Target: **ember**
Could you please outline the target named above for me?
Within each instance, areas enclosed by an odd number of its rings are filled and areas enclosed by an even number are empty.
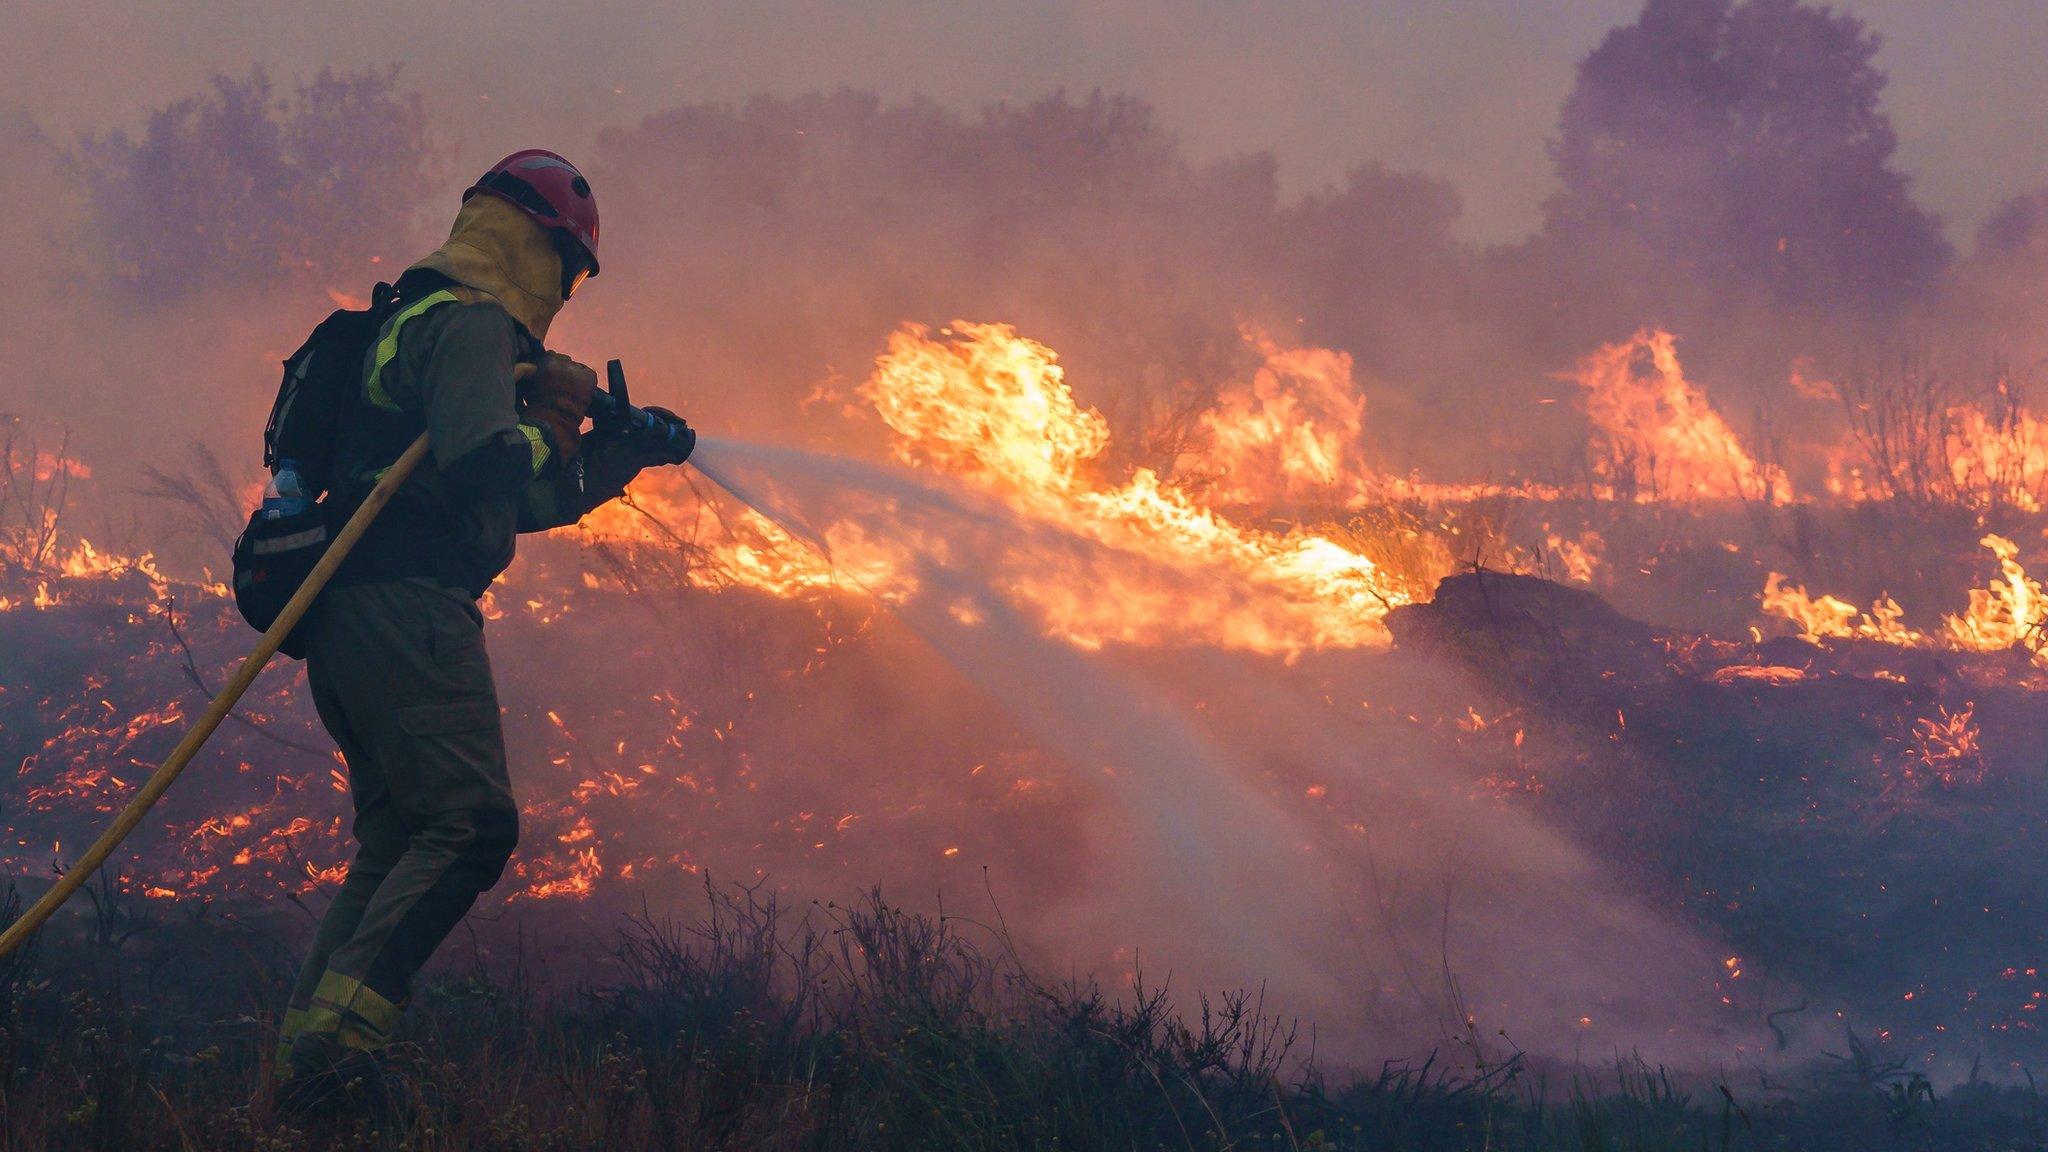
[[[672,53],[618,54],[609,104],[539,77],[518,101],[463,88],[470,69],[334,74],[287,86],[258,71],[115,118],[0,113],[1,182],[38,210],[0,215],[15,269],[0,463],[0,910],[71,865],[205,712],[251,642],[222,573],[252,506],[298,507],[254,453],[277,364],[331,307],[360,308],[440,239],[442,208],[505,220],[531,248],[547,312],[511,322],[596,366],[615,354],[668,442],[628,440],[629,412],[560,364],[462,397],[523,395],[502,493],[544,480],[520,523],[562,508],[649,460],[623,494],[475,576],[514,799],[494,782],[492,888],[437,962],[497,975],[538,956],[607,1012],[612,977],[660,953],[700,1008],[695,949],[721,949],[765,995],[800,997],[812,940],[849,973],[950,971],[1019,991],[1030,984],[937,944],[972,923],[1009,964],[1127,987],[1170,969],[1172,1006],[1219,987],[1271,988],[1275,1011],[1313,1023],[1321,1057],[1366,1068],[1455,1046],[1455,1106],[1598,1051],[1683,1069],[1754,1069],[1757,1084],[1851,1083],[1915,1142],[1937,1086],[2010,1083],[2044,1057],[2048,801],[2048,414],[2036,412],[2048,319],[2048,193],[2004,186],[2041,165],[1950,148],[1976,183],[1906,169],[1936,154],[1887,120],[1876,40],[1859,18],[1808,0],[1658,0],[1586,54],[1554,122],[1521,143],[1549,167],[1469,188],[1324,146],[1231,157],[1235,135],[1119,95],[1006,97],[1035,54],[963,70],[893,25],[886,60],[939,61],[978,109],[863,94],[809,54],[799,96],[679,104]],[[191,767],[43,939],[136,961],[150,936],[245,932],[264,1029],[275,1028],[275,978],[337,896],[358,848],[349,777],[299,662],[273,660]],[[562,200],[522,201],[507,167],[460,200],[482,139],[534,130],[536,101],[587,169],[540,165]],[[636,1147],[668,1063],[504,1057],[508,1068],[599,1068],[631,1106],[563,1110]],[[897,957],[854,928],[847,899],[874,884],[936,926]],[[481,676],[457,715],[396,690],[406,737],[454,742],[492,729]],[[360,469],[468,532],[440,498],[470,483],[436,430],[426,474]],[[675,1063],[805,1108],[814,1093],[712,1045]],[[1342,1140],[1339,1121],[1262,1087],[1293,1145]],[[779,899],[827,936],[719,936]],[[1345,91],[1291,43],[1302,77],[1232,66],[1172,72]],[[810,1052],[820,1084],[853,1065],[872,1021],[854,1021]],[[340,387],[385,409],[353,365],[412,370],[364,328]],[[415,628],[437,666],[479,660],[466,602],[461,643]],[[1717,1097],[1684,1078],[1640,1089],[1690,1117]],[[1725,1088],[1724,1145],[1772,1106]],[[580,15],[574,46],[608,52],[611,16]],[[1430,123],[1458,125],[1461,75],[1445,74]],[[114,55],[107,77],[192,76]],[[662,932],[705,897],[720,927]],[[859,979],[790,1011],[822,1022]],[[1207,1140],[1132,1128],[1104,1147]],[[1431,168],[1462,174],[1467,158],[1425,140]],[[603,278],[594,272],[598,197],[610,230]],[[676,1099],[721,1100],[725,1082],[693,1081]],[[372,846],[430,842],[403,820]],[[102,1121],[69,1107],[61,1144]],[[660,1141],[743,1146],[678,1127]],[[1103,1015],[1058,1034],[1096,1045]],[[651,933],[606,956],[621,922]],[[928,1084],[900,1066],[865,1085]],[[1039,1063],[1094,1068],[1062,1048]]]

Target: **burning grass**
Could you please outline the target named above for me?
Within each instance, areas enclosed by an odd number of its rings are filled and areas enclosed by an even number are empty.
[[[1052,351],[1001,325],[902,328],[860,394],[910,479],[882,492],[905,507],[928,490],[1002,528],[987,551],[873,515],[820,518],[830,557],[677,472],[557,539],[523,545],[520,564],[485,598],[515,756],[524,838],[490,916],[533,916],[553,937],[668,908],[706,869],[772,880],[784,895],[880,878],[894,890],[973,887],[974,866],[1030,877],[1009,912],[1024,937],[1062,939],[1107,876],[1200,780],[1108,791],[1131,764],[1076,753],[1028,727],[904,624],[949,564],[988,575],[992,599],[949,601],[948,620],[975,635],[992,604],[1063,650],[1141,675],[1208,733],[1251,747],[1236,798],[1285,813],[1305,860],[1335,859],[1331,940],[1375,931],[1360,846],[1447,812],[1386,784],[1398,770],[1527,836],[1588,853],[1677,933],[1698,931],[1740,957],[1701,986],[1672,974],[1675,997],[1706,993],[1712,1023],[1838,1049],[1841,1027],[1865,1036],[1887,1107],[1924,1111],[1913,1076],[1959,1077],[1974,1057],[2016,1078],[2038,1055],[2038,854],[2025,849],[2046,806],[2026,758],[2048,734],[2030,642],[2039,630],[2037,515],[2014,503],[1803,496],[1687,379],[1660,333],[1613,345],[1582,367],[1595,439],[1578,485],[1436,485],[1372,468],[1361,442],[1367,413],[1344,356],[1246,336],[1259,361],[1153,467],[1117,466],[1109,423],[1078,401]],[[1294,1070],[1239,1100],[1146,1047],[1201,1028],[1097,1002],[1110,1034],[1149,1019],[1101,1085],[1079,1085],[1052,1070],[1096,1051],[1068,1032],[1081,991],[1050,995],[1006,952],[951,955],[954,1020],[936,1051],[956,1066],[822,1070],[842,1052],[903,1040],[902,1022],[788,1013],[791,981],[826,969],[760,973],[770,1062],[729,1146],[1050,1101],[1077,1114],[1167,1118],[1188,1134],[1049,1118],[956,1141],[1018,1147],[1064,1134],[1193,1145],[1313,1147],[1308,1123],[1491,1146],[1570,1147],[1558,1080],[1543,1103],[1505,1091],[1470,1056],[1445,1080],[1435,1064],[1345,1095]],[[16,876],[43,875],[103,822],[239,654],[246,639],[217,586],[87,545],[50,512],[79,471],[44,452],[19,452],[0,572],[0,754],[19,766],[7,787],[5,865]],[[344,779],[306,704],[297,669],[281,664],[123,856],[106,931],[319,908],[346,855]],[[628,1016],[650,972],[741,963],[643,923],[596,991],[498,1009],[523,1016],[528,1033],[469,1023],[457,982],[424,999],[422,1082],[513,1086],[487,1099],[522,1119],[519,1138],[576,1146],[623,1133],[695,1147],[700,1119],[733,1091],[667,1049],[673,1018]],[[1513,963],[1485,974],[1496,989],[1557,980],[1542,1047],[1602,1042],[1641,1018],[1574,984],[1586,940],[1566,940],[1552,971],[1527,958],[1544,924],[1486,923]],[[1412,633],[1391,651],[1388,621],[1451,613],[1509,566],[1597,590],[1658,627],[1536,600],[1539,637],[1500,633],[1498,618]],[[1240,930],[1276,978],[1347,973],[1327,1028],[1417,1036],[1414,1018],[1384,1026],[1390,991],[1229,919],[1172,923],[1173,964]],[[1640,1069],[1574,1104],[1569,1122],[1718,1136],[1734,1111]],[[216,464],[157,486],[202,514],[235,485]],[[211,1087],[182,1081],[157,1109],[189,1119]],[[1114,942],[1089,937],[1073,953],[1091,971],[1115,971]],[[1285,904],[1325,875],[1285,871],[1263,903]],[[1248,715],[1222,715],[1222,684],[1256,685]],[[728,1024],[688,1049],[716,1062],[736,1040]],[[445,1111],[434,1123],[479,1143],[483,1122]],[[245,1033],[270,1017],[271,1002],[242,1007]],[[1463,1020],[1427,989],[1425,1018]]]

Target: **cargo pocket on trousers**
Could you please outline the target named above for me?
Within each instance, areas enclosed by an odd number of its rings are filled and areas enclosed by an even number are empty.
[[[410,823],[420,823],[436,812],[508,808],[512,806],[499,713],[493,698],[481,697],[398,708],[397,718],[407,743],[404,766],[391,772],[394,798]]]

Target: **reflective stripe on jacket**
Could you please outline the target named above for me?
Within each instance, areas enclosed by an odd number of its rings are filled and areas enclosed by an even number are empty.
[[[543,428],[519,419],[513,372],[517,362],[539,356],[540,345],[491,295],[453,283],[433,272],[414,272],[399,281],[400,302],[366,355],[360,401],[343,427],[337,470],[343,493],[357,500],[423,430],[434,450],[351,554],[336,579],[346,584],[426,575],[478,596],[512,560],[516,534],[571,523],[582,510],[580,469],[563,468]]]

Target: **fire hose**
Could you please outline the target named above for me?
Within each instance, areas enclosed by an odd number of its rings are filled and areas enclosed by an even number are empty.
[[[144,783],[111,824],[57,882],[0,935],[0,959],[15,951],[82,887],[136,828],[216,731],[314,602],[356,543],[426,456],[430,445],[424,432],[392,464],[338,533],[286,606],[168,757]],[[620,361],[613,360],[607,365],[610,393],[598,392],[591,410],[602,421],[665,446],[688,432],[656,414],[630,406]],[[515,380],[524,378],[535,366],[521,363],[515,371]]]

